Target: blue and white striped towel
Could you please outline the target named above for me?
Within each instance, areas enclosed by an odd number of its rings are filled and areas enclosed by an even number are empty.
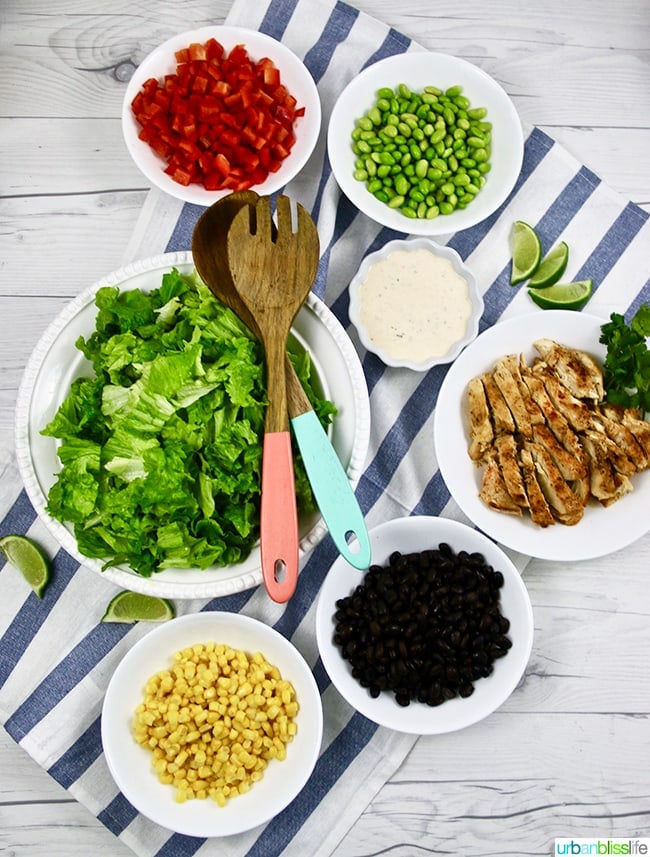
[[[0,533],[28,532],[56,554],[53,579],[42,602],[29,592],[15,570],[5,565],[0,576],[0,717],[10,735],[47,771],[139,855],[165,857],[215,853],[216,843],[168,833],[139,815],[117,791],[102,756],[99,722],[103,693],[120,658],[149,628],[101,624],[99,618],[115,587],[79,565],[53,543],[22,490],[11,450],[0,453]],[[606,318],[615,309],[629,317],[641,302],[650,300],[647,257],[650,235],[649,214],[618,196],[539,129],[527,129],[522,173],[508,201],[487,221],[446,239],[478,274],[485,301],[482,328],[532,309],[525,291],[508,287],[508,236],[513,220],[523,218],[537,227],[547,248],[563,237],[572,247],[572,279],[593,277],[595,291],[588,312]],[[311,664],[321,691],[325,715],[323,751],[311,780],[287,810],[263,828],[218,842],[223,857],[328,856],[408,753],[415,739],[379,728],[348,707],[331,686],[317,655],[314,630],[314,604],[322,581],[337,553],[328,537],[309,556],[295,596],[285,608],[271,603],[261,588],[210,602],[178,604],[179,612],[216,609],[238,611],[263,619],[292,640]],[[315,290],[349,328],[347,286],[364,254],[396,236],[361,216],[338,190],[326,159],[324,130],[337,94],[364,66],[391,54],[420,49],[412,40],[346,4],[330,0],[235,0],[226,23],[259,29],[284,42],[305,61],[318,85],[324,113],[323,134],[305,170],[285,190],[312,211],[320,233],[322,258]],[[415,513],[442,514],[463,520],[436,467],[432,424],[437,395],[446,371],[442,366],[423,375],[384,367],[374,356],[361,353],[371,400],[372,431],[368,463],[357,490],[369,527],[393,517]],[[173,250],[188,249],[199,209],[151,192],[124,262]],[[514,559],[522,569],[527,558],[519,556]]]

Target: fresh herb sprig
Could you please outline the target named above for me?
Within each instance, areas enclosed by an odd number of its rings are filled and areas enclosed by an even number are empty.
[[[644,413],[650,412],[650,352],[645,338],[650,337],[650,304],[645,303],[638,309],[628,325],[620,313],[612,313],[609,321],[601,326],[600,342],[608,347],[604,367],[604,383],[607,401],[612,404],[641,409]]]

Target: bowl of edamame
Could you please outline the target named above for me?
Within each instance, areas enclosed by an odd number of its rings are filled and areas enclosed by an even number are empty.
[[[328,153],[333,172],[342,191],[368,218],[403,233],[426,236],[447,235],[473,226],[490,216],[507,198],[519,175],[523,158],[523,132],[517,112],[505,90],[482,69],[456,56],[429,52],[416,52],[389,57],[368,67],[349,83],[334,105],[328,128]]]

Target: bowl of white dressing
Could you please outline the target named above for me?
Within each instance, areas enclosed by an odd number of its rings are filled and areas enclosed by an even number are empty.
[[[477,335],[484,304],[474,276],[456,251],[426,238],[388,241],[381,249],[366,256],[349,287],[350,304],[349,314],[364,347],[378,356],[386,365],[426,371],[436,365],[451,363]]]

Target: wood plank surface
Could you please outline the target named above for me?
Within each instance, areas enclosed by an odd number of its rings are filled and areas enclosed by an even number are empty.
[[[611,557],[577,563],[531,562],[524,573],[537,616],[533,653],[523,686],[502,709],[480,724],[450,736],[421,738],[402,767],[381,790],[334,853],[335,857],[450,855],[549,855],[556,835],[648,835],[650,828],[649,728],[650,694],[647,665],[650,636],[650,588],[647,584],[650,535]],[[0,439],[11,437],[15,397],[25,363],[46,326],[72,296],[122,264],[125,248],[141,212],[148,185],[131,161],[122,140],[119,117],[125,85],[133,68],[158,44],[179,31],[223,21],[231,4],[224,0],[48,0],[3,0],[0,10],[0,320]],[[427,49],[454,53],[480,65],[507,89],[525,123],[538,125],[626,198],[650,211],[650,7],[647,0],[550,0],[537,4],[506,0],[401,0],[360,0],[354,5],[417,39]],[[0,730],[0,854],[9,857],[84,857],[97,851],[106,857],[129,857],[130,852]]]

